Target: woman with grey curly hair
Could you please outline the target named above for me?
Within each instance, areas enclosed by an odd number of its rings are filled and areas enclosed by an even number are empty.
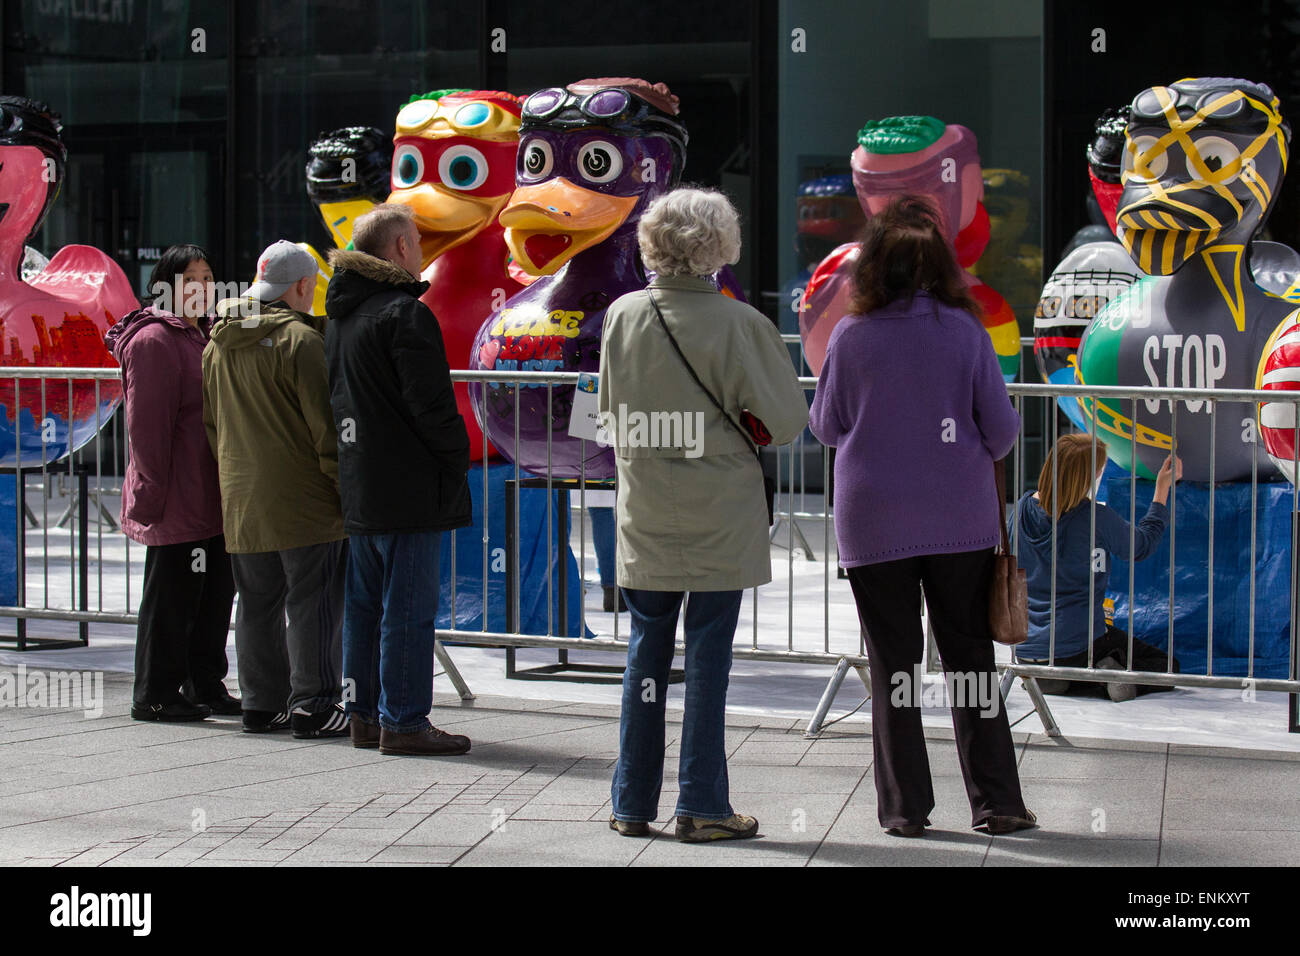
[[[718,192],[699,189],[680,189],[653,203],[638,222],[638,238],[642,259],[649,270],[661,275],[710,277],[724,267],[738,262],[741,243],[738,214],[727,197]]]
[[[685,600],[686,660],[685,710],[679,769],[680,792],[675,812],[677,839],[694,842],[755,836],[757,820],[735,813],[730,805],[724,739],[725,705],[734,636],[743,590],[771,581],[767,507],[756,445],[791,442],[807,424],[807,406],[788,352],[774,323],[755,309],[719,292],[711,275],[740,256],[738,213],[724,195],[711,190],[680,188],[657,199],[639,221],[638,236],[645,266],[656,274],[646,289],[619,297],[606,312],[600,367],[600,407],[603,424],[615,448],[617,475],[617,578],[633,622],[623,686],[619,758],[613,778],[611,827],[626,836],[646,835],[658,812],[665,746],[665,706],[678,617]]]

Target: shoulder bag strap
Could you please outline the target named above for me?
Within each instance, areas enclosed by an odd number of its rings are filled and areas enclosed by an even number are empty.
[[[759,451],[742,428],[730,416],[708,388],[704,385],[683,353],[677,341],[670,330],[651,290],[647,287],[646,292],[658,318],[659,323],[665,332],[676,353],[694,382],[705,394],[714,406],[757,456],[759,456]]]
[[[1005,478],[1005,458],[994,462],[995,482],[998,501],[1001,553],[1007,555],[1011,553],[1006,525]]]

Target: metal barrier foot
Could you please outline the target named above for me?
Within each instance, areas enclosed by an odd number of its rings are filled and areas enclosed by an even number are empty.
[[[1016,674],[1007,668],[1001,675],[999,683],[999,692],[1004,701],[1004,703],[1012,687]]]
[[[815,555],[812,548],[797,521],[787,515],[777,513],[775,521],[770,530],[769,537],[770,542],[777,547],[783,549],[787,546],[776,540],[783,523],[789,520],[794,536],[798,538],[799,546],[803,551],[805,559],[809,561],[815,561]]]
[[[869,665],[855,665],[855,670],[864,686],[868,699],[872,694],[870,671]]]
[[[1039,716],[1045,733],[1050,737],[1059,737],[1061,733],[1036,679],[1031,676],[1024,676],[1022,680],[1025,688]]]
[[[449,678],[462,701],[471,701],[475,699],[463,677],[445,650],[441,641],[435,641],[435,656]]]
[[[820,734],[826,717],[832,703],[841,686],[850,666],[848,658],[840,658],[804,733],[805,738],[815,737]],[[863,668],[859,667],[860,676]]]

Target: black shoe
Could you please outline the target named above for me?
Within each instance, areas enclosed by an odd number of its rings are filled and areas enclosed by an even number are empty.
[[[208,706],[213,715],[228,716],[240,716],[243,712],[241,701],[231,695],[223,688],[219,695],[210,698],[198,699],[189,695],[185,695],[188,702]]]
[[[613,613],[617,604],[617,612],[627,612],[627,607],[620,588],[616,587],[603,587],[603,611]]]
[[[349,719],[342,705],[336,703],[331,708],[314,713],[308,712],[301,708],[295,708],[291,715],[293,736],[297,739],[306,739],[350,736]]]
[[[246,710],[242,710],[243,718],[243,731],[247,733],[268,733],[290,729],[290,714],[286,711]]]
[[[1024,817],[1012,816],[994,816],[987,818],[978,825],[983,825],[989,834],[996,835],[1006,835],[1020,830],[1036,828],[1037,824],[1036,816],[1032,811],[1026,810]]]
[[[133,703],[131,710],[132,719],[142,721],[185,722],[202,720],[211,716],[211,709],[205,705],[193,704],[179,697],[175,700],[165,704],[141,704]]]
[[[923,823],[915,823],[892,826],[885,829],[887,835],[909,838],[915,838],[924,836],[927,826],[931,825],[928,819]]]

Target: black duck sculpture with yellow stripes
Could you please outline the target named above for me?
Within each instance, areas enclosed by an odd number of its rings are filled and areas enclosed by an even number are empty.
[[[1080,384],[1235,389],[1255,388],[1270,336],[1297,305],[1256,285],[1250,270],[1250,242],[1267,221],[1285,173],[1291,130],[1270,87],[1240,79],[1196,78],[1142,91],[1130,104],[1116,233],[1144,277],[1106,306],[1089,327],[1079,347],[1077,379]],[[1209,402],[1138,399],[1083,400],[1084,417],[1094,420],[1113,461],[1151,480],[1176,440],[1186,479],[1199,482],[1250,479],[1253,463],[1262,478],[1277,474],[1268,454],[1260,447],[1255,405],[1219,402],[1213,416]]]

